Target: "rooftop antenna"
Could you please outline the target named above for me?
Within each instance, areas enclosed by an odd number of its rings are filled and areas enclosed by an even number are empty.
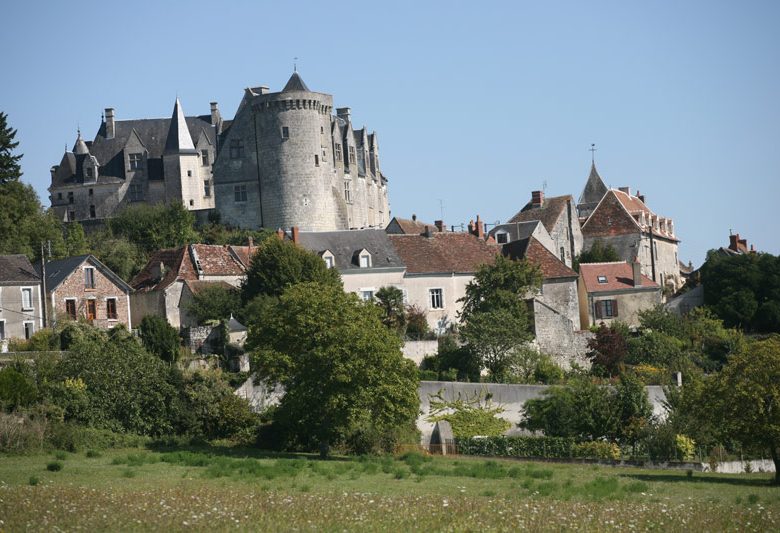
[[[297,72],[297,62],[299,58],[297,56],[295,57],[294,58],[294,72],[298,73]]]
[[[444,220],[444,214],[443,216],[444,210],[444,203],[443,199],[439,199],[440,208],[440,212],[441,220]]]
[[[590,149],[588,150],[591,151],[592,155],[592,164],[595,165],[595,151],[597,151],[598,150],[594,147],[596,146],[593,142]]]
[[[547,184],[547,180],[544,180],[542,185],[542,189],[545,194],[546,194]]]

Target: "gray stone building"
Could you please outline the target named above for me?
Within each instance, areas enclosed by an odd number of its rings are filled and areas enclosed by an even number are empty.
[[[236,226],[252,228],[285,228],[296,226],[302,231],[328,231],[365,228],[384,228],[389,220],[387,178],[381,173],[377,135],[353,126],[349,107],[334,109],[332,95],[310,90],[295,71],[281,92],[271,92],[264,86],[246,89],[234,119],[225,123],[220,138],[221,147],[214,165],[216,208],[223,222]]]
[[[195,211],[206,211],[214,208],[212,165],[217,153],[217,130],[221,121],[215,102],[210,116],[185,117],[181,104],[177,97],[171,119],[116,120],[114,108],[107,108],[99,130],[92,141],[85,141],[79,132],[72,150],[66,151],[60,163],[51,168],[51,185],[49,189],[52,208],[62,221],[90,222],[112,217],[118,210],[132,203],[182,202],[186,208]]]
[[[35,331],[43,327],[43,305],[41,293],[41,279],[25,255],[5,255],[0,257],[0,347],[5,348],[5,339],[18,338],[29,339]]]

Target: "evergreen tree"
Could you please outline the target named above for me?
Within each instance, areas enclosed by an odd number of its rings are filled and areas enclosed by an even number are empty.
[[[23,174],[19,163],[23,154],[15,155],[12,154],[13,150],[18,146],[19,142],[14,140],[17,130],[10,128],[7,123],[7,115],[0,111],[0,184],[5,184],[11,182],[17,182]]]

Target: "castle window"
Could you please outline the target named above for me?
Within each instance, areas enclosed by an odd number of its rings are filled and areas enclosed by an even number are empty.
[[[234,185],[234,198],[235,202],[247,202],[247,189],[246,185]]]
[[[324,134],[324,127],[321,126],[320,131],[321,129],[321,134]]]
[[[351,191],[351,181],[349,180],[345,180],[344,183],[344,196],[345,200],[348,204],[352,202]]]
[[[68,200],[69,204],[73,204],[74,202],[74,194],[71,190],[69,193],[68,191]]]
[[[85,168],[85,177],[88,178],[92,178],[93,176],[93,169],[91,168]]]
[[[95,205],[90,205],[90,218],[96,218],[96,209]]]
[[[429,289],[430,307],[432,309],[444,309],[443,288],[433,288]]]
[[[194,201],[195,200],[191,199],[189,201],[189,206],[192,206],[190,207],[194,206]]]
[[[204,183],[204,196],[207,197],[211,197],[211,188],[209,180],[205,180]]]
[[[560,260],[563,262],[565,262],[565,249],[562,245],[560,248]]]
[[[342,161],[342,151],[341,144],[337,143],[336,142],[335,147],[334,154],[336,161]]]
[[[315,166],[318,167],[319,167],[319,157],[316,153],[314,156]]]
[[[143,196],[142,188],[141,184],[135,183],[131,183],[129,187],[129,191],[130,201],[133,202],[137,201],[141,201]]]
[[[209,164],[209,151],[207,150],[201,150],[202,166],[208,166]]]
[[[356,155],[355,148],[351,146],[348,147],[349,153],[349,163],[351,164],[355,164],[356,162]]]
[[[289,132],[289,127],[285,126],[283,127],[282,128],[282,137],[283,139],[287,139],[290,137]]]
[[[140,153],[130,153],[129,156],[129,170],[137,170],[142,168],[143,159],[143,155]]]
[[[231,159],[238,159],[243,158],[244,154],[244,149],[243,142],[239,139],[231,139],[229,147],[229,154]]]
[[[192,177],[192,172],[191,170],[187,170],[187,177]]]

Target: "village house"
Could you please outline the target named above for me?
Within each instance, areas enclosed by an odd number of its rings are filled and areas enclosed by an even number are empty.
[[[580,264],[579,291],[581,328],[585,329],[603,322],[607,324],[618,321],[634,327],[639,325],[638,315],[640,311],[653,308],[661,303],[661,287],[641,272],[641,265],[636,261],[631,264],[624,262],[590,263]]]
[[[146,265],[130,282],[134,290],[131,300],[133,327],[137,327],[143,317],[150,314],[165,317],[172,326],[177,328],[195,325],[186,310],[187,304],[205,283],[221,283],[237,288],[244,278],[254,246],[239,246],[192,244],[180,248],[165,249],[155,252]]]
[[[43,318],[40,277],[35,270],[25,255],[2,255],[0,259],[0,343],[5,348],[7,339],[17,338],[28,339],[39,329],[44,325]]]
[[[393,217],[385,229],[385,232],[389,234],[401,234],[418,235],[423,234],[428,227],[431,231],[445,231],[445,229],[443,221],[437,221],[433,224],[429,224],[418,220],[415,214],[413,214],[411,219],[405,219],[397,217]]]
[[[87,254],[49,262],[45,264],[46,274],[45,283],[48,325],[55,326],[63,320],[86,320],[96,327],[110,328],[120,324],[131,327],[130,295],[132,291],[131,287],[116,274],[92,255]]]

